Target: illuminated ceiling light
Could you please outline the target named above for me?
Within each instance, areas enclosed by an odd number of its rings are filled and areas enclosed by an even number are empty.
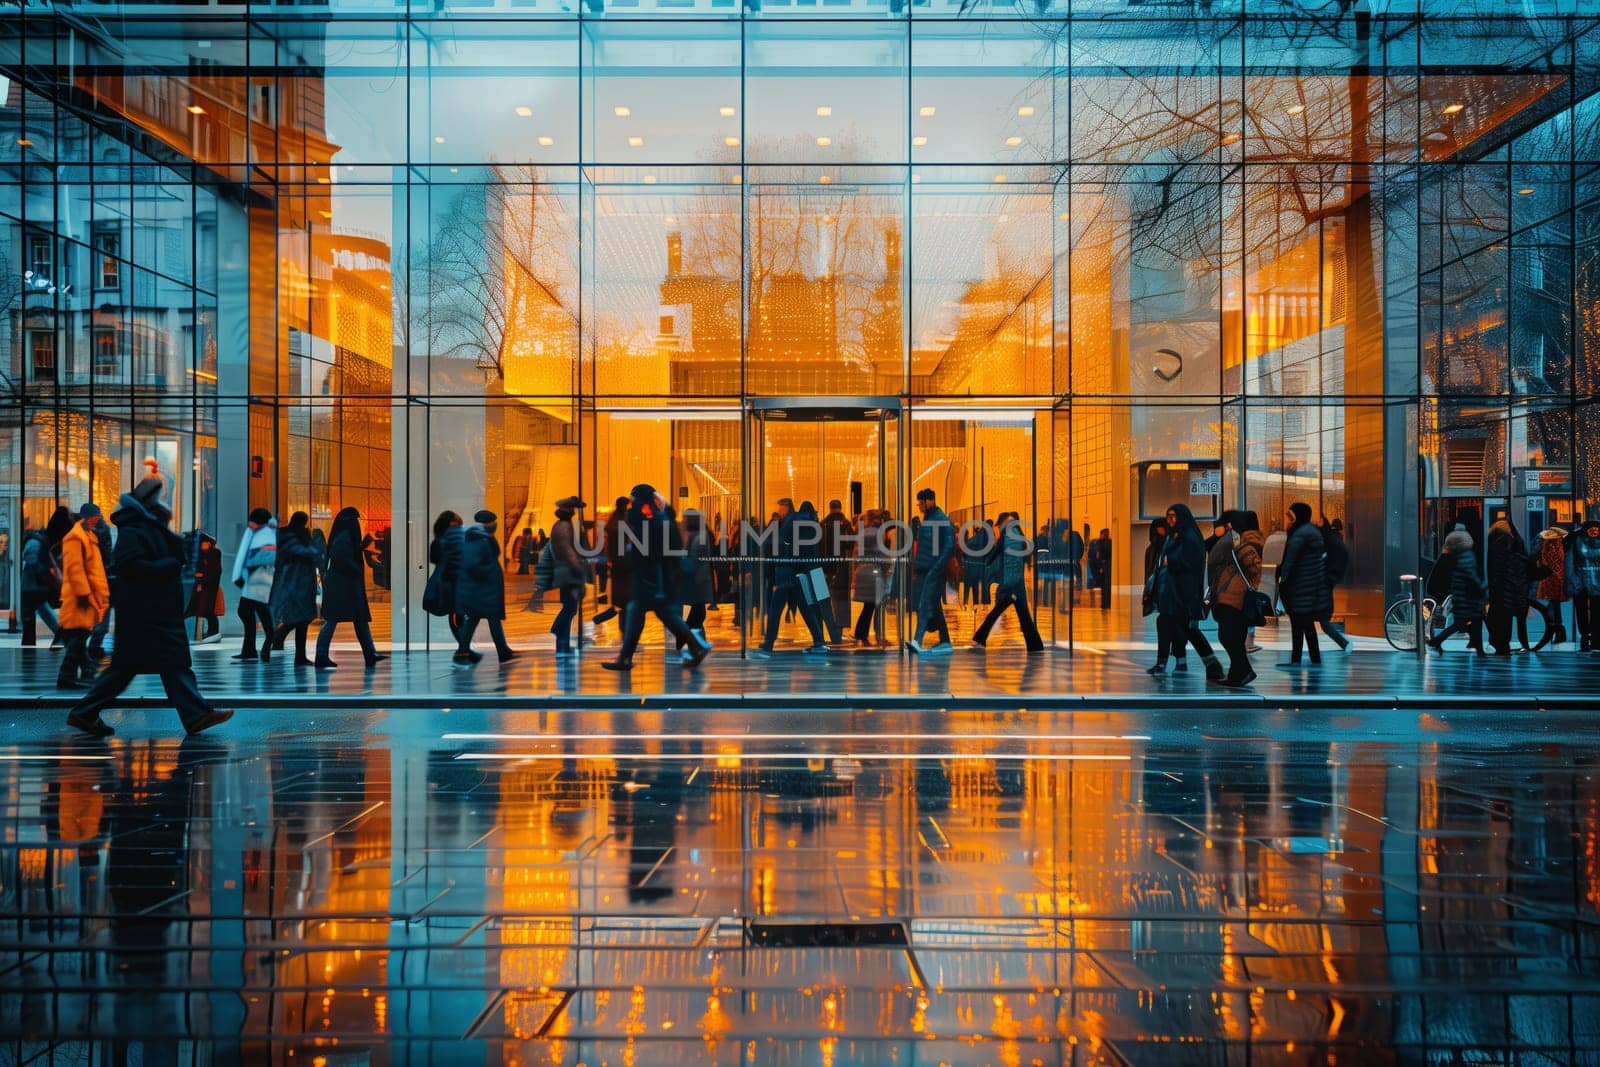
[[[187,107],[189,113],[197,115],[204,113],[204,108],[200,105],[196,104],[192,104]]]
[[[1020,145],[1022,139],[1018,136],[1011,136],[1006,139],[1005,144],[1008,146],[1014,147]]]
[[[816,144],[820,147],[829,147],[832,143],[831,138],[825,136],[816,137]]]
[[[1023,105],[1018,108],[1017,112],[1017,116],[1026,118],[1034,116],[1035,112],[1034,106],[1030,105]]]
[[[1291,116],[1296,116],[1301,114],[1306,110],[1304,106],[1296,104],[1287,109],[1287,114]]]
[[[832,114],[832,110],[831,106],[823,105],[816,108],[816,115],[819,117],[830,117]]]
[[[936,108],[933,106],[923,106],[919,108],[919,113],[920,117],[928,118],[936,116]]]
[[[520,117],[531,117],[533,113],[532,108],[526,105],[519,105],[514,108],[515,114]]]
[[[551,147],[554,143],[554,138],[547,136],[541,136],[536,140],[541,147]]]
[[[731,183],[737,185],[742,183],[742,174],[734,174],[731,178]]]
[[[15,142],[18,146],[25,147],[31,147],[34,143],[31,139],[24,137],[18,137]]]
[[[618,105],[613,107],[613,112],[616,117],[623,118],[628,118],[631,114],[631,110],[628,106]]]
[[[823,174],[819,178],[819,183],[824,185],[831,184],[831,176]]]
[[[319,214],[322,218],[331,220],[333,216],[331,211],[325,210],[319,210]]]
[[[926,136],[914,136],[911,143],[915,147],[921,147],[926,146],[928,140]]]
[[[913,175],[911,178],[911,183],[915,185],[916,184],[920,184],[922,179],[920,175]]]
[[[1465,105],[1461,103],[1453,103],[1443,108],[1441,112],[1445,115],[1455,115],[1464,110]]]
[[[1230,133],[1223,136],[1221,140],[1221,145],[1231,145],[1237,143],[1240,139],[1240,135],[1236,133]]]
[[[1070,212],[1061,212],[1058,216],[1059,220],[1065,222],[1070,221]]]
[[[727,147],[738,147],[741,143],[739,137],[728,136],[730,137],[725,137],[724,142]]]
[[[1533,194],[1535,190],[1530,187],[1524,187],[1517,190],[1518,195],[1525,196]]]
[[[326,185],[331,183],[331,178],[324,176],[319,176],[316,180],[318,184],[322,184]]]
[[[656,176],[652,174],[643,176],[643,184],[652,184],[652,185],[656,183]]]
[[[630,136],[627,140],[628,145],[633,148],[640,148],[644,146],[644,139],[639,136]]]
[[[443,144],[446,142],[446,138],[443,135],[433,137],[434,143],[439,144]]]
[[[1003,183],[1007,181],[1007,175],[1003,173],[997,173],[992,180],[996,183]]]
[[[459,173],[459,167],[452,167],[448,169],[450,173],[455,174]]]
[[[736,113],[736,108],[729,106],[721,106],[719,110],[720,115],[725,118],[729,118],[734,117]]]

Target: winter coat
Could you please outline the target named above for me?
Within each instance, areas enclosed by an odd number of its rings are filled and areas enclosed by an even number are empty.
[[[889,552],[884,541],[884,528],[879,525],[872,525],[864,523],[859,530],[859,549],[853,577],[853,599],[859,603],[881,604],[887,599],[892,571]]]
[[[464,534],[462,526],[449,526],[429,544],[428,559],[434,569],[430,580],[437,586],[438,596],[433,613],[447,616],[455,613],[457,591]]]
[[[555,563],[554,588],[580,588],[587,583],[589,572],[589,565],[578,550],[576,534],[571,518],[559,518],[551,529],[549,544]]]
[[[1580,530],[1573,538],[1567,564],[1566,577],[1567,592],[1571,596],[1600,596],[1600,537],[1590,537]]]
[[[1475,551],[1471,548],[1450,554],[1455,557],[1450,576],[1450,593],[1452,604],[1452,621],[1467,621],[1481,619],[1484,615],[1486,595],[1485,586],[1478,576],[1478,564]]]
[[[1488,599],[1499,610],[1515,616],[1527,612],[1531,578],[1528,554],[1524,540],[1507,521],[1499,520],[1492,525],[1487,539]]]
[[[990,576],[997,580],[999,586],[1020,594],[1026,589],[1026,566],[1029,554],[1027,537],[1020,522],[1012,521],[1007,524],[999,534],[999,555],[995,557],[996,571]]]
[[[457,581],[455,605],[458,614],[484,619],[505,619],[505,584],[499,543],[493,534],[479,524],[464,528],[460,569]]]
[[[632,595],[634,604],[651,607],[670,601],[675,588],[672,564],[677,560],[668,557],[668,550],[682,548],[682,541],[675,524],[668,515],[646,515],[637,501],[626,521],[632,533],[626,550],[628,563],[632,578]]]
[[[24,596],[40,599],[54,599],[59,593],[60,577],[51,552],[48,535],[43,530],[34,530],[27,534],[23,544],[20,564],[21,568],[21,591]]]
[[[103,620],[110,605],[110,592],[106,573],[99,549],[98,538],[79,521],[63,539],[61,559],[62,583],[59,616],[61,628],[71,630],[91,630]],[[87,604],[80,605],[80,598],[87,598]]]
[[[1218,539],[1209,552],[1207,560],[1208,584],[1213,605],[1224,605],[1243,612],[1247,590],[1259,588],[1263,568],[1262,553],[1265,538],[1259,530],[1248,530],[1241,534],[1230,533]]]
[[[614,511],[604,525],[604,553],[610,565],[610,602],[614,607],[632,600],[631,563],[620,530],[623,521]]]
[[[930,573],[942,575],[947,561],[956,549],[957,532],[946,513],[936,505],[924,515],[915,532],[914,541],[913,571],[919,577]]]
[[[182,540],[165,525],[170,514],[161,506],[148,507],[130,494],[124,494],[110,520],[119,528],[113,553],[111,602],[116,614],[116,635],[112,657],[113,667],[139,673],[155,673],[186,668],[191,665],[188,636],[184,621],[184,553]]]
[[[1566,554],[1563,547],[1563,539],[1559,537],[1540,537],[1537,564],[1547,572],[1538,582],[1536,594],[1541,600],[1557,604],[1565,602],[1568,597],[1566,577]]]
[[[1278,569],[1278,595],[1288,614],[1326,618],[1332,615],[1333,608],[1332,587],[1327,576],[1325,543],[1321,531],[1310,522],[1300,522],[1291,529],[1285,545],[1283,560]]]
[[[1197,537],[1174,536],[1169,536],[1164,546],[1156,574],[1156,609],[1161,614],[1175,617],[1184,622],[1199,621],[1204,615],[1204,591],[1206,576],[1206,557],[1203,541]]]
[[[309,623],[317,617],[316,601],[319,553],[312,543],[308,530],[291,526],[279,530],[277,534],[276,562],[269,603],[271,617],[278,626],[297,626]]]
[[[684,535],[682,539],[685,555],[679,558],[681,577],[677,599],[684,604],[709,604],[715,601],[715,597],[710,564],[705,558],[711,554],[713,545],[709,533],[702,528],[695,536]]]
[[[252,530],[247,526],[236,553],[232,576],[232,580],[237,587],[242,579],[241,596],[262,603],[269,603],[274,573],[276,540],[276,520],[271,520],[264,526]]]
[[[329,541],[326,556],[327,562],[323,585],[322,619],[327,623],[369,621],[371,617],[368,605],[366,585],[366,562],[359,537],[347,530],[336,530]]]
[[[212,617],[222,613],[222,605],[219,593],[222,567],[222,553],[214,542],[209,548],[198,548],[198,542],[194,560],[195,584],[185,613],[186,617]]]

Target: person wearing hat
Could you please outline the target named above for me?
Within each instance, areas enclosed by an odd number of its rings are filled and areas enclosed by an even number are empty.
[[[160,501],[162,483],[157,479],[146,479],[122,497],[110,520],[120,529],[113,553],[112,571],[117,577],[110,591],[110,603],[120,623],[110,665],[99,674],[92,688],[67,716],[67,725],[94,737],[107,737],[115,731],[100,719],[101,710],[113,703],[139,673],[156,673],[190,735],[227,721],[234,713],[212,707],[200,693],[192,668],[184,620],[183,569],[185,564],[182,540],[167,527],[172,514]]]
[[[632,669],[632,658],[641,637],[646,613],[654,613],[671,636],[677,639],[684,651],[680,660],[682,666],[696,668],[712,649],[711,643],[686,625],[674,600],[676,563],[682,552],[681,538],[670,508],[651,485],[642,483],[633,488],[627,519],[629,534],[624,545],[632,583],[632,608],[627,612],[623,643],[616,659],[601,664],[605,669],[625,672]]]
[[[263,507],[255,507],[249,514],[246,528],[236,552],[232,576],[233,584],[242,591],[236,611],[244,627],[244,637],[240,653],[231,658],[237,661],[248,662],[257,661],[256,634],[258,620],[263,630],[263,644],[258,657],[263,662],[269,660],[273,642],[274,628],[270,608],[270,600],[276,561],[276,521],[269,510]]]
[[[456,609],[462,620],[458,634],[458,649],[452,660],[458,665],[472,665],[481,660],[482,656],[471,649],[471,642],[480,621],[486,621],[501,664],[517,658],[505,637],[503,623],[505,616],[505,581],[500,546],[495,536],[497,515],[486,509],[475,512],[473,524],[464,530],[460,568],[456,589]]]
[[[110,608],[110,590],[95,528],[102,521],[101,510],[91,502],[80,507],[77,521],[63,538],[61,548],[61,604],[59,615],[62,636],[66,650],[58,672],[56,688],[73,689],[87,683],[95,672],[86,648],[91,633],[105,618]]]
[[[1534,594],[1531,603],[1540,610],[1546,621],[1546,635],[1539,643],[1540,647],[1551,642],[1559,644],[1568,640],[1564,619],[1564,605],[1568,597],[1566,586],[1565,545],[1567,531],[1559,525],[1552,525],[1541,532],[1533,554],[1532,573],[1535,583]]]
[[[1485,585],[1480,578],[1473,538],[1462,525],[1458,524],[1444,539],[1442,556],[1449,559],[1449,595],[1451,602],[1451,622],[1428,643],[1432,649],[1441,651],[1444,640],[1458,633],[1466,633],[1469,639],[1468,650],[1484,655],[1482,630],[1487,596]]]
[[[1566,591],[1573,598],[1575,620],[1580,642],[1580,650],[1586,652],[1600,651],[1600,519],[1589,518],[1571,540],[1566,563]]]
[[[556,521],[551,529],[549,547],[554,563],[553,584],[560,596],[561,609],[551,624],[550,631],[556,639],[556,658],[566,658],[575,654],[571,639],[571,626],[580,609],[583,592],[589,577],[589,566],[577,550],[577,536],[573,521],[575,514],[587,506],[578,496],[568,496],[556,502]]]

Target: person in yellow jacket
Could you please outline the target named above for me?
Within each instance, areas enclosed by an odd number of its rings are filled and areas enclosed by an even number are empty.
[[[87,653],[87,643],[92,631],[105,617],[110,605],[109,585],[95,527],[102,521],[101,510],[92,503],[86,503],[79,509],[78,520],[64,537],[61,546],[61,567],[62,577],[60,617],[61,635],[66,645],[56,684],[60,689],[75,689],[87,684],[95,673]]]

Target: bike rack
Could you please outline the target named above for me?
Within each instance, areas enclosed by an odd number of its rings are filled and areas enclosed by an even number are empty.
[[[1415,574],[1404,574],[1399,577],[1402,582],[1409,583],[1411,587],[1412,601],[1414,608],[1414,623],[1416,634],[1416,652],[1419,659],[1426,659],[1427,648],[1425,638],[1427,623],[1424,617],[1422,590],[1422,576]]]

